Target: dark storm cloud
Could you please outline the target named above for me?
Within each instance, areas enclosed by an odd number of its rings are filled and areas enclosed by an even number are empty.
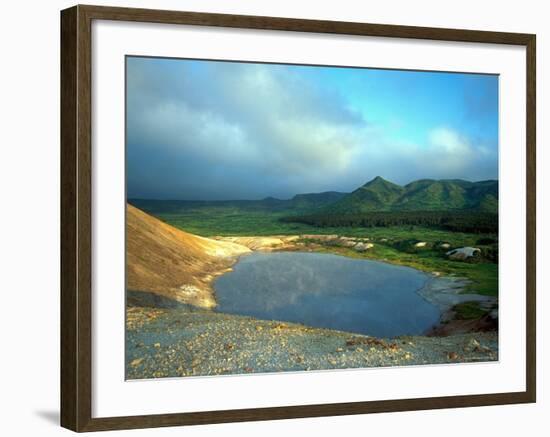
[[[127,172],[129,197],[187,199],[252,199],[270,196],[286,198],[298,193],[331,190],[351,190],[377,173],[398,182],[427,176],[427,169],[432,177],[461,177],[469,166],[468,175],[483,174],[481,162],[486,162],[494,149],[486,148],[488,156],[483,156],[483,149],[449,127],[434,126],[425,144],[418,145],[402,140],[389,140],[383,126],[368,121],[362,108],[350,104],[349,94],[356,90],[345,88],[345,76],[324,73],[323,69],[254,64],[129,58],[127,68]],[[437,169],[432,165],[435,157],[438,161]]]

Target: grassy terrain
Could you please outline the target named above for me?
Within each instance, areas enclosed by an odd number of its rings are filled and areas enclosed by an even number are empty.
[[[439,242],[447,242],[453,247],[472,246],[485,247],[477,243],[482,239],[497,238],[495,234],[474,234],[450,231],[418,226],[402,226],[359,228],[347,227],[327,227],[323,228],[299,223],[286,223],[278,220],[297,211],[286,209],[232,204],[228,202],[220,205],[183,205],[164,211],[160,209],[147,211],[164,221],[176,227],[191,233],[209,237],[213,236],[274,235],[329,234],[353,237],[367,237],[374,243],[374,247],[365,252],[359,253],[351,249],[321,245],[314,250],[323,251],[361,258],[375,259],[408,266],[421,270],[468,278],[473,282],[466,291],[493,296],[498,295],[498,264],[486,261],[471,263],[448,260],[444,255],[445,250],[439,250],[431,247]],[[412,239],[428,242],[427,248],[417,249],[403,248],[399,243]]]
[[[483,295],[498,296],[498,264],[489,262],[469,263],[446,259],[440,251],[430,250],[420,250],[415,253],[408,253],[397,249],[391,246],[391,242],[377,244],[375,239],[375,246],[367,252],[359,253],[351,249],[331,247],[323,247],[322,251],[341,254],[347,256],[385,261],[395,264],[403,265],[429,272],[438,272],[442,274],[468,278],[473,282],[464,291]],[[431,234],[431,230],[424,228],[416,228],[414,235],[421,240],[430,242],[430,238],[424,238]],[[386,228],[386,235],[396,232],[395,228]],[[453,233],[447,233],[447,241],[453,242]],[[456,243],[452,243],[453,247],[463,245]]]
[[[308,225],[278,222],[279,218],[288,215],[286,212],[258,210],[251,210],[228,206],[218,207],[204,207],[184,209],[178,212],[160,213],[154,214],[159,218],[174,226],[194,234],[209,237],[218,235],[222,236],[267,235],[297,235],[305,233],[311,233],[318,228]],[[324,233],[331,233],[330,229]]]
[[[488,312],[480,307],[479,303],[475,302],[464,302],[456,305],[454,308],[457,314],[457,318],[461,320],[471,320],[478,319],[486,315]]]

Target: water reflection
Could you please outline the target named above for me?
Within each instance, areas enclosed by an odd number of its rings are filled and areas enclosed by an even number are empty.
[[[420,334],[437,322],[439,317],[438,309],[415,292],[426,282],[426,274],[413,269],[374,261],[353,259],[329,254],[301,253],[292,252],[262,253],[256,252],[241,259],[231,272],[220,277],[215,284],[219,311],[256,317],[261,319],[290,321],[314,326],[387,337],[408,334]]]

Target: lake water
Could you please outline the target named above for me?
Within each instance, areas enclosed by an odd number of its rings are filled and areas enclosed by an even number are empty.
[[[415,269],[375,261],[355,259],[329,254],[290,252],[261,253],[257,252],[241,258],[232,271],[218,278],[215,287],[219,312],[251,316],[261,319],[302,323],[309,326],[334,329],[380,337],[421,334],[439,321],[440,313],[436,307],[421,297],[417,292],[426,282],[427,275]]]

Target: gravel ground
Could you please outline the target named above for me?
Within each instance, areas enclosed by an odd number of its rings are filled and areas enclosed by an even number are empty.
[[[174,308],[128,307],[127,314],[126,367],[128,379],[275,372],[355,368],[485,361],[498,360],[498,333],[492,332],[463,334],[444,337],[411,336],[392,339],[380,339],[338,331],[308,327],[297,324],[268,321],[181,306]]]

